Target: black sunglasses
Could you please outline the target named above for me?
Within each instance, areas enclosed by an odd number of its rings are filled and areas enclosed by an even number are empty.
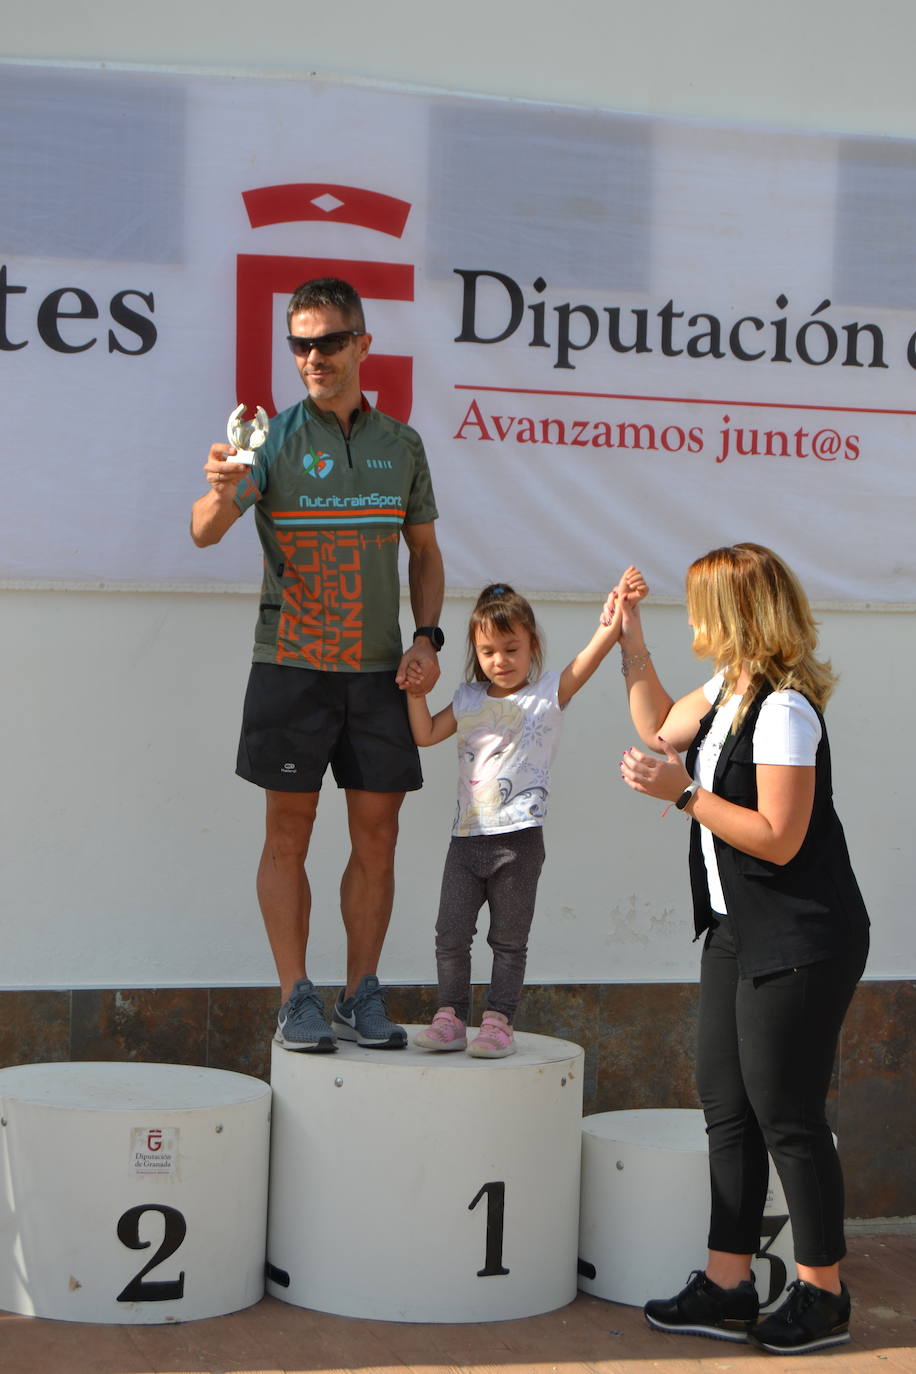
[[[364,331],[360,330],[347,330],[332,332],[316,338],[288,335],[287,340],[290,350],[294,355],[304,357],[308,355],[313,349],[318,351],[322,356],[330,356],[343,350],[352,338],[361,336]]]

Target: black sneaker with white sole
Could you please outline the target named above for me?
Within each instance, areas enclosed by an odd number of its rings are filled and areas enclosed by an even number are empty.
[[[759,1302],[753,1280],[740,1282],[734,1289],[723,1289],[708,1279],[704,1271],[696,1270],[691,1273],[686,1287],[672,1298],[651,1300],[644,1306],[644,1314],[649,1325],[658,1330],[674,1333],[698,1335],[735,1342],[745,1342],[759,1312]]]
[[[777,1311],[763,1319],[749,1334],[749,1341],[757,1348],[775,1354],[801,1354],[813,1352],[850,1341],[848,1326],[851,1309],[850,1297],[845,1284],[841,1284],[841,1293],[837,1295],[801,1280],[796,1280],[789,1287],[786,1298]]]

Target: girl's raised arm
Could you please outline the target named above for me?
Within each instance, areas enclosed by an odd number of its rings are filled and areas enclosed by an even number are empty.
[[[624,573],[616,587],[610,593],[603,609],[600,622],[591,640],[566,667],[561,674],[558,692],[558,704],[562,709],[590,678],[610,651],[620,638],[624,602],[632,598],[634,603],[646,595],[648,590],[642,575],[636,567],[630,566]]]

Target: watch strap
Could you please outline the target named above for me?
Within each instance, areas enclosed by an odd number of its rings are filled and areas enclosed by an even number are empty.
[[[686,807],[701,785],[696,781],[692,781],[676,800],[674,804],[677,809],[683,811]]]

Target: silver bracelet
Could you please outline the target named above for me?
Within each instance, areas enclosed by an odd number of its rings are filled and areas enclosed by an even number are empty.
[[[625,677],[631,669],[642,671],[648,667],[651,660],[651,652],[646,648],[643,653],[635,653],[629,656],[622,652],[621,657],[621,672]]]

